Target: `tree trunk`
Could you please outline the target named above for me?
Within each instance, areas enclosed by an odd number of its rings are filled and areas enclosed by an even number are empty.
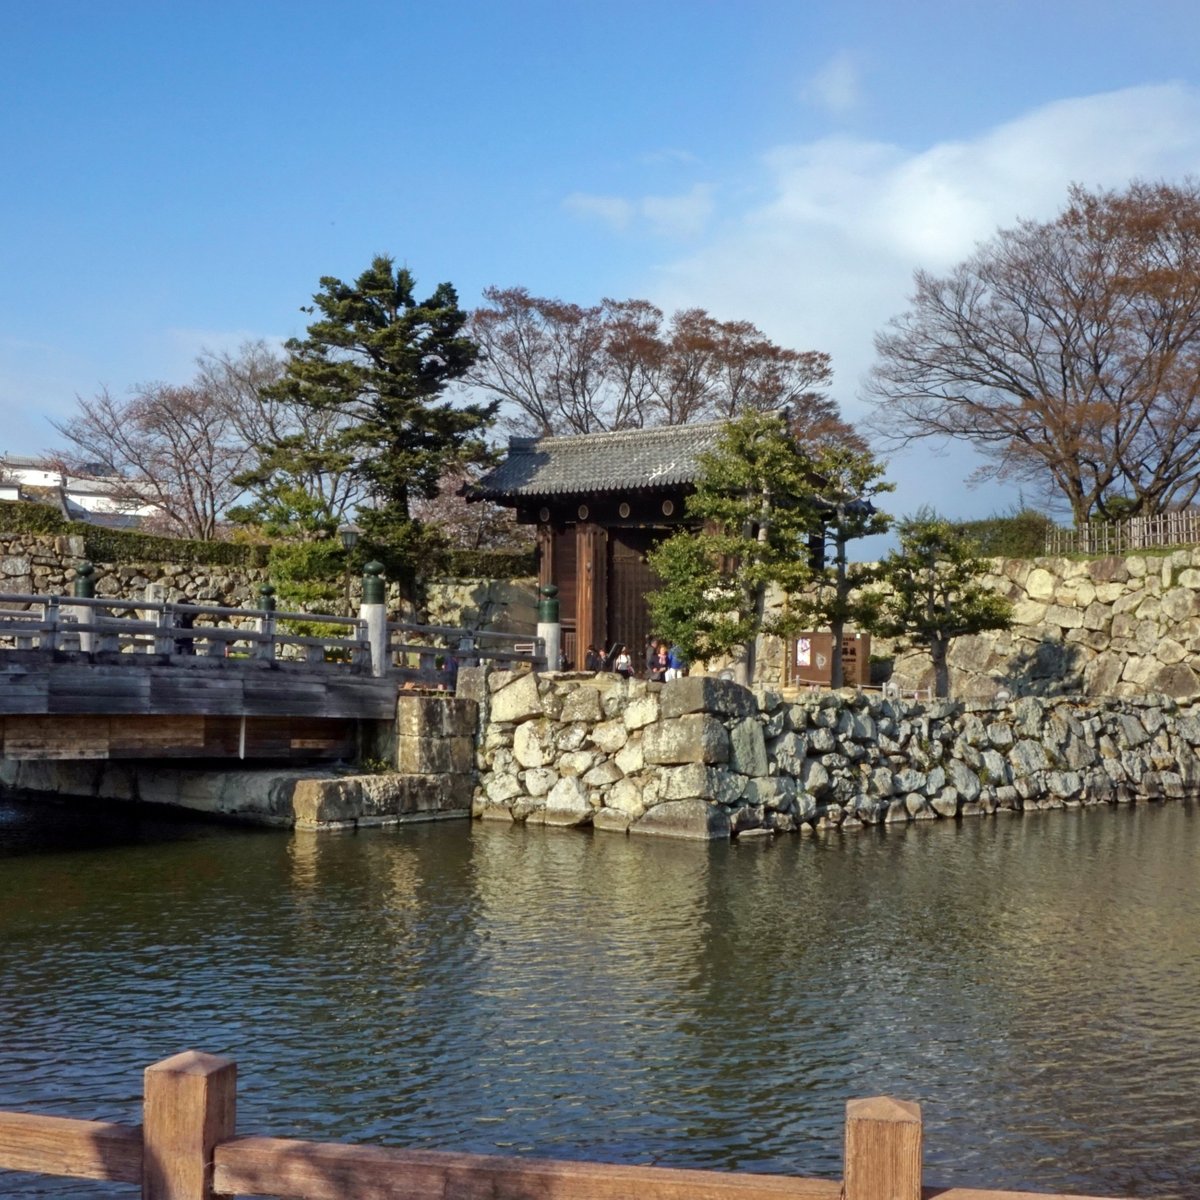
[[[942,699],[949,698],[949,672],[947,658],[949,639],[935,636],[930,641],[930,650],[933,663],[935,680],[935,697]]]
[[[841,650],[845,623],[842,618],[837,618],[830,621],[830,630],[832,643],[831,652],[831,663],[830,686],[832,690],[838,690],[844,686],[844,680],[843,663]]]

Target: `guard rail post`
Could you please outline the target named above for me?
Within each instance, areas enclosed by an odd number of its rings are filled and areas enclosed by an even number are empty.
[[[382,677],[386,674],[388,665],[388,635],[385,597],[386,583],[383,564],[373,560],[364,567],[362,599],[359,617],[365,622],[367,638],[370,645],[370,663],[372,677]]]
[[[548,583],[540,588],[541,597],[538,608],[537,640],[545,645],[540,652],[544,654],[545,664],[544,670],[557,671],[561,665],[561,631],[558,594],[558,587]]]

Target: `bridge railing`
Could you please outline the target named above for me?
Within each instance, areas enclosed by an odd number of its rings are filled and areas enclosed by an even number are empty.
[[[546,669],[545,640],[525,634],[398,622],[387,622],[388,660],[402,668],[415,666],[421,679],[431,679],[441,682],[452,679],[458,667],[490,662],[500,665],[527,665],[535,669]]]
[[[218,1200],[222,1196],[304,1197],[308,1200],[374,1200],[398,1196],[410,1200],[476,1200],[480,1197],[536,1197],[542,1200],[718,1200],[923,1200],[1036,1200],[1030,1193],[968,1189],[922,1189],[923,1126],[919,1105],[883,1097],[848,1101],[844,1118],[844,1180],[518,1158],[236,1136],[236,1064],[231,1060],[190,1050],[145,1069],[141,1126],[0,1111],[0,1169],[139,1185],[144,1200]]]
[[[380,616],[378,626],[384,645],[373,654],[371,621],[365,617],[155,601],[0,593],[0,649],[80,651],[89,653],[247,659],[296,662],[363,673],[391,675],[427,686],[452,686],[458,667],[486,661],[545,668],[545,640],[525,634],[386,621]]]
[[[0,597],[0,646],[8,648],[222,658],[231,657],[341,664],[363,672],[370,669],[370,648],[364,619],[351,617],[180,603],[2,593]],[[291,631],[286,623],[302,623],[303,628],[330,626],[338,632],[318,635]]]

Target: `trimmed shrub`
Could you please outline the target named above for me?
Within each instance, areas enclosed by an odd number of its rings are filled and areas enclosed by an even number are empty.
[[[955,526],[967,534],[976,545],[981,556],[1018,559],[1044,556],[1048,530],[1054,529],[1054,521],[1044,514],[1031,509],[1023,509],[1013,514],[972,521],[954,522]]]

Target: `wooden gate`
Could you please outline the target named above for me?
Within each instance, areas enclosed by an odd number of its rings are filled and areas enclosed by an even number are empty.
[[[607,613],[607,648],[618,642],[625,642],[639,674],[644,668],[646,638],[652,633],[646,598],[648,593],[661,585],[646,563],[646,554],[656,541],[653,531],[619,528],[610,529],[609,547]]]

